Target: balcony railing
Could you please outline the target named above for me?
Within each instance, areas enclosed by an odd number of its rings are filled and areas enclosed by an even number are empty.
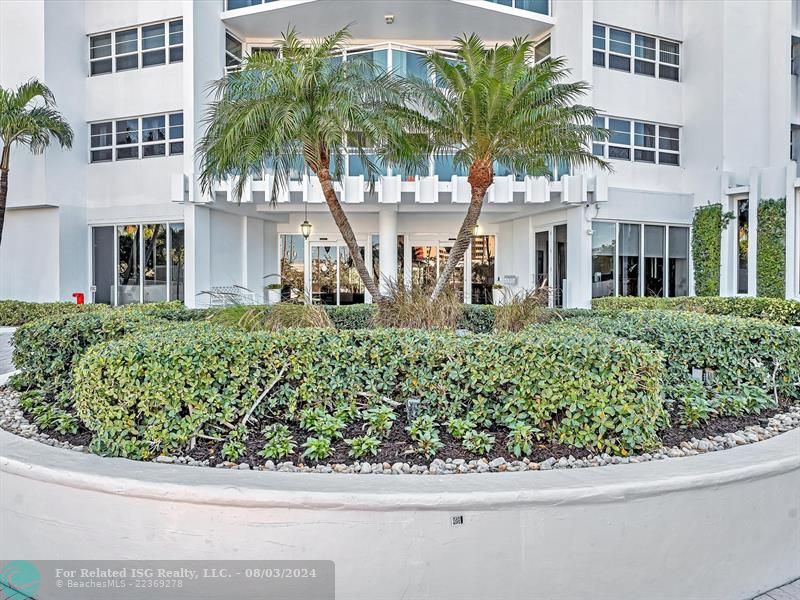
[[[501,5],[546,15],[550,15],[550,0],[484,0],[486,1]]]

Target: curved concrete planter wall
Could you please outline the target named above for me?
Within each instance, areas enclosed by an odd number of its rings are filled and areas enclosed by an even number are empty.
[[[731,600],[748,598],[800,576],[800,429],[764,442],[696,457],[592,469],[452,476],[391,476],[291,474],[194,468],[110,459],[56,449],[0,431],[0,557],[37,559],[334,559],[339,600],[399,598],[459,599],[518,598],[669,600],[688,598]],[[463,526],[451,526],[453,515],[463,515]]]

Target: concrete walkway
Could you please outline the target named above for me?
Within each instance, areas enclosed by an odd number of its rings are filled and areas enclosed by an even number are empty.
[[[770,591],[757,597],[755,600],[800,600],[800,578],[779,588]]]

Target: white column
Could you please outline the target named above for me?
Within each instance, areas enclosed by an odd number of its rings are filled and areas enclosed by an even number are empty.
[[[210,209],[191,203],[185,203],[184,208],[185,242],[185,304],[191,308],[208,305],[210,299],[206,296],[198,296],[197,293],[210,289]]]
[[[590,308],[592,296],[591,289],[591,233],[591,222],[585,219],[586,208],[582,205],[567,210],[567,280],[564,303],[564,308]]]
[[[379,245],[380,255],[379,259],[380,267],[379,282],[379,288],[382,293],[388,293],[388,281],[396,281],[397,275],[397,238],[398,234],[397,219],[397,208],[393,205],[385,205],[380,207],[379,212]]]

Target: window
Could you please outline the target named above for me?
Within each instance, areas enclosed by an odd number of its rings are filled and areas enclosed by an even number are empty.
[[[676,81],[679,81],[679,44],[675,42],[664,40],[659,40],[659,77]]]
[[[607,140],[597,138],[593,140],[592,151],[595,155],[611,159],[626,160],[676,166],[680,166],[680,128],[673,126],[608,117],[594,117],[593,126],[599,128],[608,128],[609,136]]]
[[[737,293],[746,295],[749,291],[749,273],[748,266],[749,244],[749,199],[745,199],[737,200],[737,209],[736,213],[737,221]]]
[[[639,296],[640,248],[640,224],[620,223],[618,235],[619,243],[619,270],[618,293],[622,296]]]
[[[609,45],[608,66],[610,69],[630,71],[631,40],[631,36],[630,32],[617,29],[609,28]]]
[[[176,155],[183,154],[184,145],[183,142],[184,133],[183,124],[183,113],[181,112],[169,114],[169,141],[170,139],[169,149],[170,155]]]
[[[97,75],[112,72],[113,68],[112,49],[112,33],[90,37],[90,75]]]
[[[139,117],[135,117],[89,124],[90,139],[90,162],[94,163],[143,158],[183,154],[183,112]]]
[[[687,296],[689,289],[689,230],[687,226],[592,221],[592,297],[617,296],[647,296],[666,297]]]
[[[104,122],[100,123],[94,123],[90,125],[90,162],[105,162],[113,160],[113,126],[112,122]]]
[[[146,302],[154,302],[172,300],[184,300],[184,223],[146,223],[92,227],[93,250],[92,255],[93,302],[119,305]]]
[[[89,36],[90,58],[90,76],[135,69],[169,63],[181,62],[183,58],[183,24],[182,18],[123,30]]]
[[[232,71],[237,70],[241,67],[243,55],[243,49],[242,42],[240,41],[228,32],[226,32],[225,41],[225,66],[227,71]]]
[[[616,233],[616,224],[609,222],[593,222],[592,227],[592,298],[613,296],[615,292],[615,279]]]
[[[159,116],[142,117],[142,157],[163,156],[166,154],[166,141],[165,115],[157,115]]]
[[[282,287],[281,296],[282,300],[303,299],[305,287],[305,241],[302,235],[296,234],[280,234],[280,274]]]
[[[643,35],[635,34],[635,51],[634,72],[654,77],[656,74],[656,38]]]
[[[138,29],[130,29],[115,33],[115,71],[121,71],[139,68],[138,45]]]
[[[534,59],[535,65],[551,57],[551,38],[548,36],[543,40],[537,43],[534,48]]]
[[[493,304],[493,294],[492,287],[495,281],[495,271],[496,239],[494,235],[480,235],[472,237],[471,246],[471,304]]]
[[[594,23],[593,28],[593,62],[595,66],[624,71],[649,76],[678,81],[680,74],[680,44],[677,42]]]

